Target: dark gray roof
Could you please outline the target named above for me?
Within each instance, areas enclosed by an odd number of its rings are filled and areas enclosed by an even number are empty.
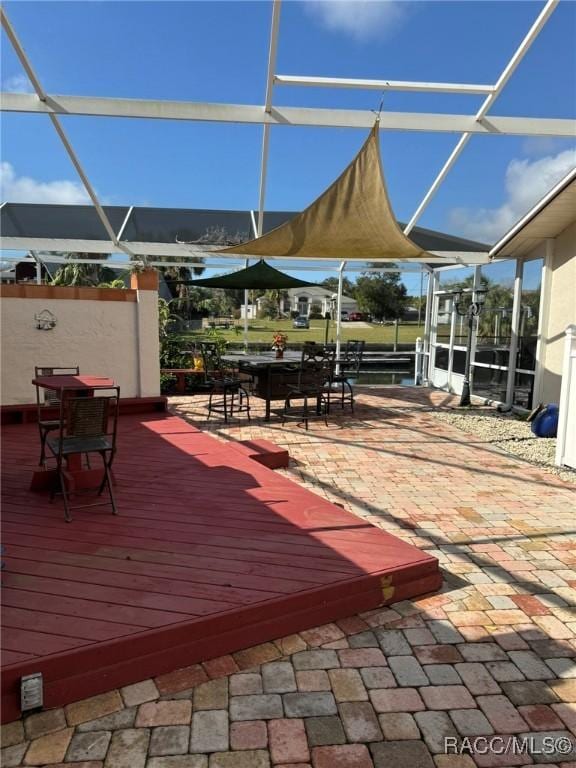
[[[199,244],[226,245],[245,241],[255,236],[250,211],[238,211],[203,209],[185,209],[134,207],[120,240],[128,242],[161,243],[173,244],[178,241]],[[5,203],[0,212],[0,230],[4,238],[46,238],[62,240],[85,240],[108,241],[109,237],[94,208],[88,205],[64,205],[13,203]],[[490,248],[485,244],[426,229],[415,227],[409,237],[418,245],[428,251],[486,251]],[[296,215],[294,211],[265,211],[263,231],[268,232]],[[105,206],[104,209],[116,233],[120,230],[129,210],[128,206]]]

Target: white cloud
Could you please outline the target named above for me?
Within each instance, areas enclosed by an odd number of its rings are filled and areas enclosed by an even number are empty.
[[[576,147],[553,155],[534,160],[526,159],[513,159],[507,167],[505,180],[506,200],[500,207],[475,209],[457,208],[450,211],[449,218],[452,229],[460,235],[488,243],[494,243],[501,237],[558,182],[576,165]]]
[[[382,38],[385,34],[394,30],[406,16],[409,3],[396,0],[308,0],[305,6],[308,12],[324,26],[332,31],[346,33],[359,40],[365,40],[371,38]]]
[[[18,176],[10,163],[3,161],[0,165],[0,182],[1,200],[11,202],[71,204],[85,204],[90,202],[90,198],[80,183],[66,180],[58,180],[46,182],[42,182],[30,177]]]
[[[33,93],[33,88],[27,76],[23,74],[19,74],[7,78],[1,83],[4,91],[16,93]]]
[[[548,155],[561,152],[565,148],[570,147],[572,140],[567,138],[563,138],[548,136],[533,136],[525,139],[522,144],[522,150],[524,154],[533,156]]]

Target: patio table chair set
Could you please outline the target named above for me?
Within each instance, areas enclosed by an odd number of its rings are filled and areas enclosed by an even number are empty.
[[[299,358],[292,360],[269,360],[265,355],[243,356],[222,356],[216,342],[198,342],[197,349],[203,363],[203,384],[197,388],[209,393],[208,408],[208,419],[215,413],[220,413],[226,422],[235,415],[245,413],[250,421],[250,394],[256,394],[267,401],[267,418],[269,418],[271,399],[279,399],[279,392],[284,402],[283,408],[275,411],[282,421],[292,420],[303,424],[307,430],[309,419],[323,418],[325,423],[332,407],[339,406],[342,410],[348,406],[354,412],[354,391],[351,379],[358,374],[364,351],[364,341],[348,341],[341,357],[336,359],[334,349],[311,342],[305,343]],[[265,385],[259,386],[259,376],[265,380]]]
[[[63,498],[66,522],[72,522],[71,510],[110,504],[113,514],[118,513],[112,485],[111,468],[115,454],[119,411],[120,389],[111,379],[80,375],[79,367],[36,366],[33,383],[36,387],[37,419],[40,437],[40,465],[49,470],[47,453],[55,463],[58,485],[51,485],[51,501],[59,490]],[[109,498],[90,503],[72,506],[68,484],[69,476],[83,471],[82,460],[84,455],[88,470],[92,469],[90,462],[90,455],[100,456],[102,463],[102,478],[97,488],[74,490],[74,495],[95,490],[98,497],[107,489]],[[110,391],[114,394],[93,396],[96,390]]]

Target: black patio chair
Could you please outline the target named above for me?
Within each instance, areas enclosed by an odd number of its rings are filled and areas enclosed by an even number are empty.
[[[224,414],[224,421],[228,423],[228,417],[245,411],[250,422],[250,405],[249,394],[243,383],[239,378],[237,371],[226,367],[222,360],[217,344],[213,342],[198,342],[203,362],[206,389],[209,393],[208,412],[208,420],[213,412]]]
[[[318,345],[313,342],[309,342],[304,345],[299,369],[297,371],[297,383],[288,385],[288,393],[285,400],[284,408],[281,415],[283,424],[288,420],[294,420],[304,424],[307,431],[310,418],[323,418],[327,427],[327,415],[329,411],[329,401],[327,396],[326,387],[330,380],[334,369],[334,360],[335,354],[333,350]],[[297,405],[293,404],[296,399]]]
[[[363,357],[365,344],[365,340],[348,340],[346,344],[343,355],[336,362],[339,369],[338,373],[334,372],[327,387],[328,395],[328,404],[329,410],[332,403],[331,395],[334,394],[338,396],[335,402],[339,403],[342,409],[349,403],[353,413],[354,411],[354,390],[349,378],[357,378]]]
[[[60,399],[57,392],[48,390],[43,390],[44,394],[42,399],[40,392],[41,387],[36,386],[37,413],[37,421],[40,434],[41,448],[39,465],[44,466],[46,458],[46,439],[49,432],[60,429],[60,418],[54,418],[54,409],[60,409]],[[44,376],[65,375],[79,375],[80,371],[78,366],[67,367],[59,366],[35,366],[35,378]]]
[[[119,387],[114,387],[115,395],[109,396],[62,398],[59,437],[47,436],[47,447],[55,457],[61,492],[63,496],[66,522],[72,522],[71,510],[99,506],[110,504],[114,515],[118,514],[112,486],[110,470],[115,455],[119,405]],[[102,459],[104,474],[97,491],[99,497],[107,487],[110,500],[81,505],[71,506],[66,481],[66,459],[73,454],[98,454]],[[51,496],[51,501],[57,492],[53,489]],[[82,490],[75,493],[90,492]]]

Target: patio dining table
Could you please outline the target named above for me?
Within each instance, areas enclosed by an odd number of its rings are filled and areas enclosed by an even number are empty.
[[[222,361],[234,364],[244,371],[255,375],[262,378],[264,383],[263,398],[265,401],[265,421],[270,421],[271,405],[273,397],[271,371],[276,368],[296,367],[300,363],[302,356],[301,352],[285,350],[282,358],[277,358],[274,352],[257,354],[227,354],[222,356]]]

